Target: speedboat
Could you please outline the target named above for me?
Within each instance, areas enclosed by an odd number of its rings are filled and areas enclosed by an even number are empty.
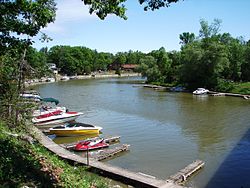
[[[54,108],[50,106],[42,106],[38,109],[33,111],[32,116],[35,117],[42,115],[48,114],[52,113],[56,111],[66,112],[67,108],[66,110],[66,107],[62,107],[58,106],[54,107]]]
[[[100,127],[88,124],[76,122],[70,122],[72,123],[67,123],[63,125],[57,126],[49,129],[49,133],[51,134],[55,134],[57,136],[77,136],[82,135],[95,134],[99,134],[99,133],[102,128],[103,127]]]
[[[74,121],[77,117],[83,114],[82,112],[73,112],[75,111],[68,112],[64,112],[60,110],[57,110],[50,113],[41,115],[38,116],[33,118],[32,121],[35,125],[42,125],[43,127],[47,126],[51,126],[57,124],[62,124],[66,122]]]
[[[49,114],[56,111],[66,112],[67,111],[66,107],[64,107],[56,106],[59,104],[59,100],[58,100],[54,98],[42,98],[42,100],[41,100],[43,104],[41,105],[39,109],[33,111],[33,112],[32,116],[35,117],[42,115]],[[53,105],[54,104],[56,105]]]
[[[84,140],[79,142],[74,148],[75,151],[81,151],[92,150],[97,149],[104,148],[109,146],[109,144],[105,143],[105,142],[103,138],[96,137],[98,138]]]
[[[37,94],[25,93],[21,94],[20,93],[20,97],[24,98],[22,99],[27,99],[32,100],[38,102],[42,100],[41,96]]]
[[[197,95],[208,94],[206,93],[210,91],[204,88],[196,88],[198,89],[194,91],[193,94]]]

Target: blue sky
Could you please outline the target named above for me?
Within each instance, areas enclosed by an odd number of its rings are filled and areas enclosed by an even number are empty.
[[[92,49],[96,49],[99,52],[109,52],[113,53],[129,51],[129,50],[147,52],[163,47],[168,51],[180,49],[179,38],[179,34],[186,32],[192,32],[198,35],[200,27],[199,20],[204,19],[212,24],[213,18],[222,19],[221,32],[228,32],[234,37],[243,36],[245,40],[250,40],[250,12],[249,14],[250,0],[184,0],[172,5],[168,8],[163,8],[159,10],[145,12],[138,2],[138,0],[128,0],[125,4],[128,10],[126,14],[129,20],[124,20],[115,16],[108,16],[104,21],[99,19],[94,15],[89,15],[88,8],[84,6],[81,0],[57,0],[57,14],[56,21],[50,24],[42,30],[54,40],[48,43],[41,43],[36,36],[33,47],[39,49],[46,46],[51,47],[57,45],[84,46]]]

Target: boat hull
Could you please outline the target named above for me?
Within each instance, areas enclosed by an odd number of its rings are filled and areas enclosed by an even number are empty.
[[[55,134],[57,136],[76,136],[85,135],[94,134],[98,134],[100,133],[100,129],[93,129],[77,130],[58,130],[54,129],[56,130],[50,130],[49,134],[50,133],[51,134]]]
[[[75,147],[74,150],[75,151],[80,151],[95,150],[109,147],[109,145],[105,143],[101,143],[103,144],[99,144],[95,146],[91,147],[78,147],[80,148]]]
[[[40,126],[46,127],[44,126],[50,127],[54,125],[63,124],[67,122],[73,121],[79,116],[74,116],[72,117],[67,117],[59,119],[50,120],[39,122],[40,123],[35,123],[35,125]]]

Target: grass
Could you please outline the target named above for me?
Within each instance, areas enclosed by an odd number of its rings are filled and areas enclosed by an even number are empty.
[[[101,188],[105,188],[109,187],[107,181],[105,179],[98,176],[87,171],[87,167],[83,166],[74,166],[70,165],[67,161],[61,159],[57,156],[49,151],[37,142],[31,143],[21,137],[17,137],[13,135],[6,134],[6,132],[10,132],[15,133],[13,129],[11,130],[6,127],[6,124],[0,121],[0,182],[2,187],[21,187],[25,185],[32,187],[66,187]]]
[[[234,86],[234,88],[229,92],[234,93],[245,94],[250,95],[250,82],[245,82],[243,83],[235,83]]]

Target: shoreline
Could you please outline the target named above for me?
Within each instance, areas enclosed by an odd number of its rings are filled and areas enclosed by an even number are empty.
[[[117,74],[112,73],[108,74],[103,74],[97,73],[99,74],[82,75],[75,76],[70,79],[70,77],[69,76],[69,80],[77,80],[94,79],[98,79],[113,78],[136,77],[141,76],[141,74],[139,73],[123,73],[119,75]],[[61,75],[56,75],[55,78],[56,78],[55,81],[51,82],[52,81],[41,81],[31,82],[25,83],[25,87],[28,87],[42,84],[53,83],[63,81],[69,81],[67,80],[62,80],[63,76]]]

